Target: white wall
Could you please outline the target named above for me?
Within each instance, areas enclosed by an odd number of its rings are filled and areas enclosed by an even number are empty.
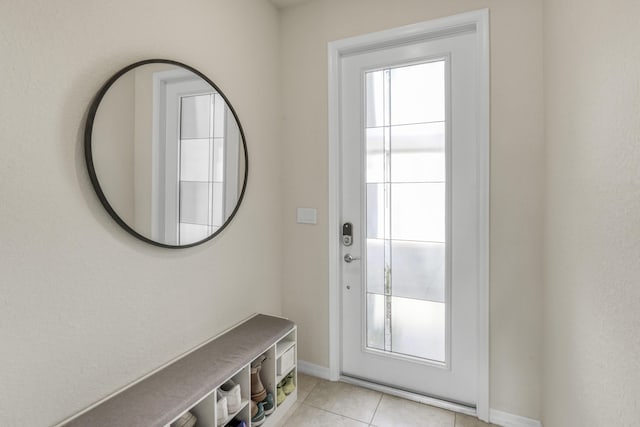
[[[280,313],[282,266],[280,148],[278,134],[279,76],[277,11],[264,0],[189,0],[184,2],[131,0],[79,1],[0,1],[0,139],[0,425],[50,426],[250,315],[253,311]],[[116,71],[131,62],[156,57],[175,59],[197,68],[219,85],[232,102],[246,131],[250,158],[249,183],[244,203],[230,227],[213,241],[189,250],[170,250],[153,247],[131,237],[108,216],[92,190],[83,160],[82,135],[86,112],[97,89]]]
[[[491,14],[491,293],[491,408],[536,419],[540,417],[542,250],[544,169],[542,2],[535,0],[431,0],[317,0],[282,10],[283,163],[285,258],[283,312],[299,324],[299,358],[317,365],[328,367],[328,320],[327,135],[327,42],[339,39],[487,7]],[[314,226],[295,224],[296,207],[316,207],[319,211],[318,225]]]
[[[545,77],[546,81],[547,179],[544,311],[544,360],[543,419],[545,427],[568,427],[637,426],[640,422],[640,309],[640,51],[637,44],[640,39],[640,3],[633,0],[598,1],[546,0],[545,5]]]

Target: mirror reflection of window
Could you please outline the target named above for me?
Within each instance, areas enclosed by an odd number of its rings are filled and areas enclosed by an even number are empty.
[[[92,105],[85,130],[85,146],[88,171],[97,194],[108,212],[130,233],[150,243],[168,247],[187,247],[206,241],[224,228],[235,214],[243,195],[246,183],[248,162],[243,134],[235,113],[223,94],[212,82],[187,66],[163,60],[152,60],[134,64],[120,71],[107,82]]]
[[[225,201],[224,193],[225,123],[225,101],[218,93],[211,93],[192,96],[183,96],[180,100],[180,152],[178,238],[178,244],[184,244],[201,240],[213,233],[224,223]]]
[[[159,190],[153,214],[157,239],[175,245],[186,245],[206,239],[222,227],[235,208],[239,192],[241,135],[237,124],[223,97],[211,86],[195,75],[180,70],[156,73],[157,89],[154,97],[155,109],[158,113],[157,136],[155,146],[158,154],[153,157],[157,160],[155,185]]]

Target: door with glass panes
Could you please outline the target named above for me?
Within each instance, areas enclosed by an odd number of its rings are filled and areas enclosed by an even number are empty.
[[[476,404],[477,356],[476,305],[478,268],[478,217],[476,125],[477,84],[474,34],[464,33],[346,56],[341,61],[341,109],[342,221],[353,225],[353,243],[342,247],[342,371],[345,375],[471,406]]]

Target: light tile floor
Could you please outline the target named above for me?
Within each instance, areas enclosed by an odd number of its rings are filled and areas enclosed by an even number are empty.
[[[388,395],[349,384],[338,382],[331,382],[303,374],[298,374],[298,401],[282,421],[278,427],[364,427],[368,426],[381,427],[486,427],[495,425],[485,423],[469,416],[460,414]]]

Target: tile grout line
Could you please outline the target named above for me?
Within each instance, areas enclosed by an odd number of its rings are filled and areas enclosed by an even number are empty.
[[[369,423],[369,427],[373,425],[373,421],[381,403],[383,396],[384,398],[384,393],[380,393],[380,397],[377,404],[375,409],[373,412],[371,419]]]
[[[365,424],[369,426],[370,424],[364,421],[342,414],[325,409],[314,405],[309,403],[304,403],[302,402],[299,404],[304,405],[310,407],[329,414],[335,415],[339,417],[349,419],[356,422]]]
[[[378,401],[371,417],[370,422],[363,421],[352,417],[319,407],[310,403],[306,403],[306,401],[311,395],[313,391],[322,381],[321,378],[319,382],[318,380],[309,391],[304,399],[303,399],[298,403],[302,406],[303,405],[334,415],[344,418],[348,419],[371,426],[376,413],[381,403],[382,398],[384,397],[384,393],[376,392],[376,393],[380,394]]]
[[[300,403],[314,409],[315,409],[334,415],[341,417],[350,419],[358,422],[363,423],[363,421],[355,418],[350,417],[346,415],[335,412],[309,403]]]
[[[376,427],[373,422],[380,408],[383,398],[388,394],[380,392],[376,392],[380,395],[377,403],[369,422],[336,412],[315,405],[311,403],[307,403],[307,401],[315,389],[325,381],[320,379],[316,383],[312,385],[305,397],[299,401],[299,406],[306,406],[310,408],[313,408],[322,412],[340,417],[344,419],[348,419],[369,427]],[[450,413],[454,416],[453,423],[450,427],[458,427],[458,418],[463,415],[453,411],[437,408]],[[433,408],[433,405],[423,404],[419,402],[413,402],[421,405],[422,406]],[[492,424],[486,424],[487,427],[494,425]],[[408,399],[398,398],[402,400],[406,400]],[[408,402],[412,402],[409,399]],[[483,422],[482,425],[485,425]]]
[[[316,388],[319,383],[319,381],[316,381],[316,382],[311,388],[304,398],[305,399],[300,400],[299,402],[300,404],[304,403],[311,394],[315,388]]]
[[[277,427],[285,427],[288,422],[290,418],[292,418],[299,408],[299,407],[303,405],[306,400],[319,383],[321,381],[316,381],[311,387],[306,395],[303,399],[299,399],[295,403],[299,406],[296,408],[294,410],[292,406],[292,410],[290,414],[284,419],[283,420],[282,424]],[[300,391],[299,384],[298,385],[298,391]],[[307,405],[310,406],[312,405]]]

